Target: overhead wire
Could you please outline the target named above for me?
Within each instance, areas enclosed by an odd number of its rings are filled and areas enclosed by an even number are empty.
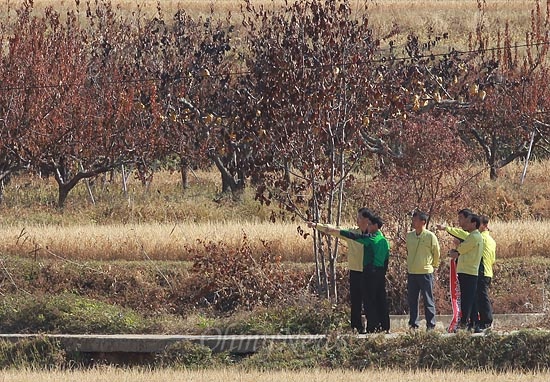
[[[475,53],[482,53],[507,49],[501,46],[478,49],[462,50],[452,49],[444,53],[430,53],[397,57],[391,56],[365,60],[362,64],[368,64],[401,61],[416,60],[456,55],[460,56]],[[72,83],[43,84],[0,87],[0,91],[10,92],[8,91],[51,89],[66,87],[78,87],[85,86],[89,81],[84,82]],[[188,78],[185,76],[176,76],[167,78],[152,77],[121,79],[113,79],[101,81],[98,83],[107,84],[139,83],[164,81],[175,82]],[[236,77],[249,75],[255,72],[251,70],[244,70],[225,73],[209,73],[207,77]],[[307,65],[301,68],[307,70],[323,69],[341,67],[352,65],[349,61],[340,63],[315,65]],[[545,42],[518,44],[513,45],[512,48],[533,47],[550,45],[550,42]],[[288,71],[295,70],[298,68],[280,67],[274,67],[272,69],[283,71]]]

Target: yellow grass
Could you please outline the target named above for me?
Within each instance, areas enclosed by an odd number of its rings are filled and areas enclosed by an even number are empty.
[[[190,251],[204,251],[204,246],[198,240],[222,242],[233,248],[240,244],[244,234],[255,252],[263,250],[262,240],[269,242],[269,248],[284,261],[308,262],[312,261],[311,251],[312,245],[311,236],[304,240],[297,232],[298,223],[280,223],[228,221],[222,222],[161,224],[152,223],[113,225],[43,226],[22,226],[0,227],[0,253],[5,253],[54,258],[59,257],[75,260],[188,260]],[[492,222],[491,228],[498,246],[497,257],[502,258],[541,256],[548,256],[549,246],[547,238],[550,237],[550,223],[542,221],[512,221],[510,222]],[[438,233],[444,244],[447,235]],[[386,233],[387,237],[392,238],[391,233]],[[309,231],[304,225],[299,225]]]
[[[422,36],[426,36],[431,29],[435,35],[449,31],[451,40],[463,47],[466,46],[468,34],[475,31],[475,27],[478,21],[476,0],[372,0],[366,2],[371,24],[377,36],[386,36],[396,23],[401,29],[400,35],[392,37],[398,45],[404,42],[409,31],[413,31]],[[486,15],[485,20],[491,29],[498,24],[503,28],[505,20],[509,21],[512,32],[516,40],[524,41],[524,31],[530,27],[530,11],[534,6],[534,0],[487,0]],[[207,0],[160,0],[161,7],[165,15],[172,15],[179,7],[194,16],[208,15],[212,4],[216,14],[224,15],[231,11],[234,18],[238,18],[238,13],[243,2],[238,0],[216,0],[211,2]],[[116,6],[122,14],[129,14],[135,10],[139,3],[143,15],[156,15],[157,0],[112,0],[112,4]],[[61,9],[75,9],[75,2],[70,0],[35,0],[35,8],[39,13],[46,7],[51,6]],[[284,4],[284,0],[252,0],[252,4],[261,5],[267,8],[277,8]],[[365,10],[365,1],[352,1],[350,3],[355,14],[363,14]],[[23,0],[10,0],[11,5],[20,4]],[[80,8],[82,12],[85,8],[85,1],[80,1]],[[0,7],[0,13],[6,9],[5,5]],[[449,44],[443,44],[445,48]]]
[[[464,382],[468,381],[485,382],[522,382],[549,381],[550,373],[546,372],[526,373],[522,374],[518,373],[466,372],[421,371],[417,372],[385,371],[355,371],[339,370],[329,371],[319,370],[272,372],[248,372],[231,369],[225,370],[202,370],[198,371],[180,370],[159,370],[151,371],[136,369],[99,368],[90,370],[80,371],[22,371],[10,370],[0,372],[0,380],[14,382],[32,382],[36,381],[51,382],[77,381],[82,382],[152,382],[178,381],[209,382],[213,381],[268,382],[274,381],[297,382],[313,381],[324,382],[336,382],[365,381],[374,380],[380,382],[407,381],[412,382],[424,382],[428,380],[442,382]]]

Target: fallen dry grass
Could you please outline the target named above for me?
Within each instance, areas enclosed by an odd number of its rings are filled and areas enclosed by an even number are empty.
[[[475,380],[477,382],[528,382],[549,381],[550,373],[546,372],[520,373],[468,372],[416,371],[406,372],[386,370],[382,371],[374,370],[359,371],[339,370],[324,371],[320,370],[268,372],[250,371],[245,371],[233,369],[217,370],[158,370],[103,368],[91,369],[93,370],[55,371],[9,370],[0,372],[2,380],[13,382],[32,382],[36,381],[53,382],[77,381],[82,382],[144,382],[189,381],[199,382],[208,381],[234,381],[247,382],[280,381],[293,382],[312,381],[341,382],[375,380],[381,382],[399,381],[422,382],[429,380],[434,380],[442,382],[463,382]]]
[[[53,258],[60,257],[68,259],[89,261],[94,260],[190,260],[190,254],[204,252],[204,245],[200,241],[222,242],[230,248],[238,248],[245,236],[250,247],[256,252],[263,251],[263,241],[267,242],[270,250],[283,261],[298,262],[311,262],[312,237],[305,239],[297,233],[298,223],[284,223],[225,221],[227,222],[185,223],[166,224],[158,223],[61,226],[22,226],[0,227],[0,253],[17,255]],[[546,238],[550,237],[550,224],[545,221],[528,221],[492,222],[491,228],[498,247],[497,258],[549,257],[550,253],[550,243]],[[442,239],[447,235],[439,233],[439,235]]]

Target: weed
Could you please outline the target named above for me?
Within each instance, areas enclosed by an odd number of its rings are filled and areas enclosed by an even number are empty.
[[[15,343],[4,341],[0,341],[0,369],[10,368],[27,369],[31,368],[36,369],[52,369],[61,367],[66,364],[66,353],[58,343],[47,338],[37,338],[33,339],[23,339]]]

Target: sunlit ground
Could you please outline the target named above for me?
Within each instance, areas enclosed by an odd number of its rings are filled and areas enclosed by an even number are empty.
[[[130,369],[100,368],[91,370],[79,371],[0,371],[0,381],[19,382],[27,381],[58,382],[64,381],[79,382],[152,382],[185,381],[201,382],[222,381],[228,382],[233,381],[245,382],[282,381],[288,382],[309,381],[343,382],[358,381],[394,382],[398,381],[423,382],[429,381],[446,382],[465,382],[469,381],[482,382],[511,381],[509,382],[550,381],[550,372],[526,373],[462,372],[418,371],[405,372],[399,371],[356,371],[338,370],[332,371],[314,370],[290,372],[261,372],[257,371],[249,372],[234,369],[189,371],[190,370],[161,370],[153,371],[142,369]]]

